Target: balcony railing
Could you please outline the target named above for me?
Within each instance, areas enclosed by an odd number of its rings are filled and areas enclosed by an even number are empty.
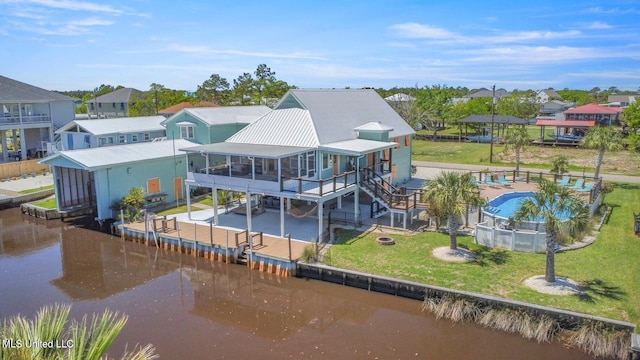
[[[50,122],[50,116],[47,114],[39,114],[35,115],[24,115],[21,117],[17,115],[8,115],[0,116],[0,124],[6,125],[7,124],[20,124],[45,123]]]
[[[356,175],[355,171],[350,171],[342,174],[332,176],[331,178],[321,179],[308,179],[300,177],[294,178],[287,178],[283,177],[281,183],[281,192],[294,192],[298,194],[316,195],[320,197],[346,188],[356,184]]]

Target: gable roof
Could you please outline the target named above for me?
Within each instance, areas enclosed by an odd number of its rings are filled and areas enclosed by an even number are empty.
[[[248,124],[252,123],[272,110],[268,107],[263,105],[259,105],[255,106],[222,106],[210,107],[188,108],[184,108],[161,123],[165,125],[169,122],[185,113],[202,122],[209,126],[213,125],[232,124]]]
[[[308,110],[293,108],[288,109],[273,110],[255,122],[246,127],[230,137],[227,142],[251,144],[269,145],[288,146],[310,148],[314,148],[321,145],[312,119]]]
[[[634,103],[637,95],[609,95],[608,98],[608,102],[611,103],[617,102],[624,103]]]
[[[49,164],[55,165],[56,160],[62,158],[70,161],[78,165],[84,170],[93,171],[109,167],[144,161],[171,157],[175,155],[181,155],[185,153],[178,149],[183,148],[192,147],[197,144],[184,139],[139,143],[124,145],[83,149],[64,151],[60,151],[50,156],[38,161],[38,163]]]
[[[130,117],[105,119],[83,120],[75,120],[57,130],[56,133],[61,133],[69,130],[76,126],[91,134],[99,136],[100,135],[118,133],[130,133],[152,131],[161,131],[165,130],[161,123],[166,119],[162,116],[146,116],[144,117]]]
[[[619,108],[614,108],[602,106],[597,104],[590,103],[588,104],[573,108],[564,111],[565,114],[614,114],[618,113],[623,110]]]
[[[88,100],[88,102],[109,103],[130,103],[132,95],[139,96],[142,94],[142,91],[132,88],[122,88],[100,96],[96,97],[98,98]]]
[[[292,108],[308,110],[320,145],[355,138],[354,128],[370,122],[379,122],[393,128],[388,136],[393,137],[416,133],[373,89],[321,89],[317,90],[309,89],[293,89],[288,91],[274,107],[274,111]]]
[[[481,88],[475,92],[468,95],[467,97],[470,98],[493,97],[493,90],[487,89],[485,88]],[[499,98],[512,95],[510,93],[504,89],[500,88],[502,89],[495,89],[495,97],[499,99]]]
[[[61,101],[73,101],[73,98],[18,81],[0,75],[0,102],[6,103],[11,102],[38,102]]]

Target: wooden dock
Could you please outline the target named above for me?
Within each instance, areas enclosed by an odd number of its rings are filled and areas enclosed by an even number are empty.
[[[305,248],[312,243],[270,235],[257,232],[251,233],[251,240],[246,230],[202,224],[175,221],[164,229],[160,226],[156,226],[157,231],[154,236],[152,223],[137,222],[124,225],[124,229],[120,233],[124,239],[145,243],[150,246],[157,244],[162,248],[207,258],[211,260],[223,261],[233,263],[244,263],[253,268],[262,271],[288,277],[294,271],[297,260],[301,258]]]

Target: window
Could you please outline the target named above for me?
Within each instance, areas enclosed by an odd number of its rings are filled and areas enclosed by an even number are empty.
[[[126,139],[125,135],[119,135],[119,143],[122,144],[126,143]]]
[[[125,104],[124,103],[120,103],[120,110],[125,110]]]
[[[115,110],[116,106],[116,103],[114,103],[116,102],[112,103],[112,106]]]
[[[103,146],[106,145],[106,138],[102,137],[100,138],[99,139],[99,146]]]
[[[322,167],[323,169],[327,169],[331,167],[333,163],[333,158],[331,155],[327,154],[323,154],[322,157]]]
[[[98,108],[102,108],[102,103],[98,103]]]
[[[180,126],[180,138],[182,138],[189,139],[194,138],[194,127],[189,125],[183,125],[185,126]]]
[[[138,142],[138,135],[132,135],[131,140],[133,143]]]
[[[144,141],[150,141],[150,134],[148,133],[144,133]]]

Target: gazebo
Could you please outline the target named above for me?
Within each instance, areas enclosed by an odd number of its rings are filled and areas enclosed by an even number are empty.
[[[500,130],[502,130],[502,137],[509,125],[518,125],[525,126],[529,121],[514,116],[506,115],[471,115],[457,121],[460,127],[460,134],[462,134],[462,124],[465,124],[465,137],[470,140],[474,140],[477,142],[489,142],[490,135],[488,136],[484,136],[470,137],[468,134],[468,124],[493,124],[498,126],[498,135],[500,135]]]
[[[551,126],[555,127],[555,134],[551,136],[555,141],[574,142],[581,140],[585,129],[595,126],[596,121],[588,120],[561,120],[545,119],[537,118],[536,125],[541,127],[540,136],[540,140],[544,142],[545,126]],[[564,129],[562,133],[560,133],[560,129]]]

